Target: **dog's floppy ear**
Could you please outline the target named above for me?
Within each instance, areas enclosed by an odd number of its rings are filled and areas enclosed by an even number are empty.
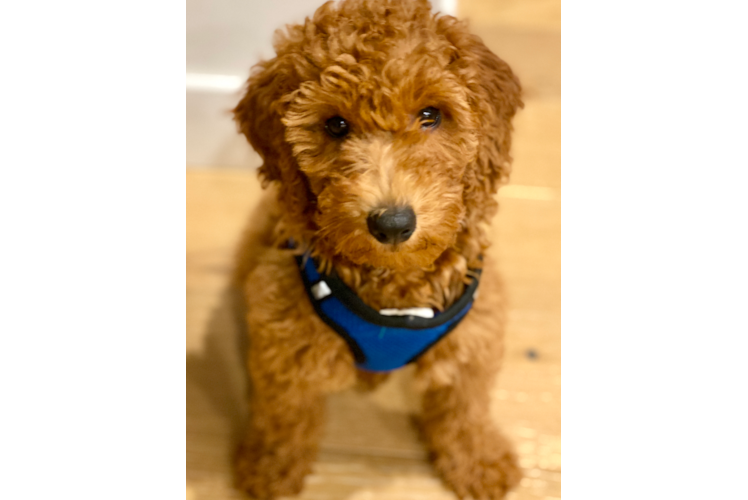
[[[507,182],[511,168],[511,157],[509,153],[511,143],[512,119],[518,108],[523,107],[520,83],[508,65],[487,48],[479,37],[469,33],[462,22],[450,17],[439,18],[439,28],[456,49],[451,66],[455,72],[466,84],[470,104],[480,123],[480,144],[477,162],[478,175],[483,181],[490,183],[486,187],[493,195],[500,185]]]
[[[263,159],[259,172],[264,187],[270,182],[277,181],[280,187],[279,198],[289,211],[300,215],[310,208],[311,196],[306,179],[300,171],[293,156],[291,147],[285,140],[285,127],[281,120],[302,79],[291,55],[287,55],[261,62],[255,66],[247,83],[247,92],[233,111],[239,130]]]
[[[490,175],[492,192],[495,193],[500,185],[508,182],[512,159],[510,155],[511,139],[513,129],[512,120],[518,108],[522,107],[520,82],[507,64],[488,49],[482,42],[478,41],[471,49],[476,58],[479,76],[480,86],[475,105],[479,111],[482,128],[481,148],[479,160],[488,169],[482,173]]]

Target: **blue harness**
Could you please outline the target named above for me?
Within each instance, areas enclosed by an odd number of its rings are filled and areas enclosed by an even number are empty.
[[[366,371],[384,372],[399,368],[415,360],[455,328],[471,309],[479,280],[475,276],[460,298],[444,312],[436,312],[432,319],[412,315],[402,316],[391,316],[383,315],[367,305],[336,275],[320,274],[312,258],[298,255],[297,260],[309,299],[320,318],[345,340],[354,356],[357,367]],[[475,270],[476,276],[480,275],[480,270]],[[324,290],[321,294],[320,287]]]

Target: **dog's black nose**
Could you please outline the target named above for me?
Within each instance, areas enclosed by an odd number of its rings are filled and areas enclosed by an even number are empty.
[[[376,239],[382,243],[391,244],[401,243],[409,239],[413,233],[416,227],[416,216],[412,208],[408,206],[406,207],[397,207],[387,208],[385,211],[377,210],[370,213],[367,219],[367,223],[369,231]]]

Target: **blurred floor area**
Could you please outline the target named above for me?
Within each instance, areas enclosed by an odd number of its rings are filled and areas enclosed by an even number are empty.
[[[494,245],[491,249],[505,280],[509,305],[505,364],[494,393],[494,417],[517,447],[526,476],[519,489],[510,495],[511,500],[560,499],[560,28],[560,2],[556,0],[467,0],[458,2],[459,16],[469,18],[475,32],[517,72],[525,90],[525,107],[515,119],[514,170],[511,183],[499,194],[500,211],[493,225]],[[260,188],[252,169],[187,168],[187,499],[244,499],[232,486],[230,455],[246,414],[243,398],[245,384],[237,328],[225,291],[233,249],[246,218],[259,198]],[[426,461],[423,450],[410,423],[410,405],[403,377],[396,377],[372,395],[346,392],[328,399],[328,423],[319,458],[300,500],[376,500],[455,499],[454,495],[443,488]]]

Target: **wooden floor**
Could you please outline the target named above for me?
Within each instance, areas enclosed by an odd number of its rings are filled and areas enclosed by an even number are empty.
[[[560,499],[560,9],[558,0],[471,0],[458,3],[461,14],[473,19],[473,28],[495,52],[510,63],[520,77],[526,92],[526,107],[517,116],[512,183],[499,194],[501,210],[495,221],[493,255],[497,259],[507,287],[509,303],[505,365],[494,394],[494,413],[496,420],[516,444],[526,476],[518,490],[510,495],[511,500]],[[236,325],[228,307],[225,290],[233,248],[246,217],[258,199],[260,190],[252,170],[187,169],[187,498],[199,500],[244,499],[231,487],[229,457],[246,413],[242,397],[245,387]],[[300,500],[444,500],[456,498],[439,483],[425,460],[425,455],[410,424],[411,401],[407,395],[407,371],[370,396],[348,392],[329,398],[329,419],[319,458]]]

